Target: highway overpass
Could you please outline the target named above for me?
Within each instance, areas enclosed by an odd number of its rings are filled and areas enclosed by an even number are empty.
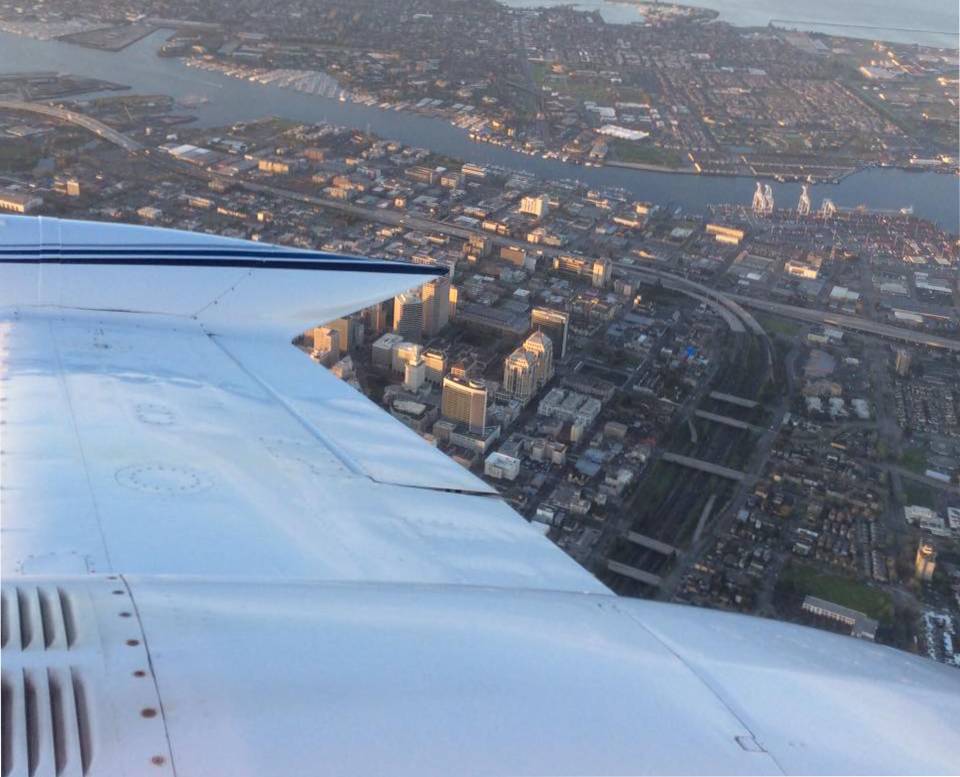
[[[99,121],[83,114],[73,111],[41,103],[5,100],[0,102],[0,110],[9,110],[34,113],[58,119],[82,127],[112,143],[132,153],[142,150],[143,146],[134,140]]]

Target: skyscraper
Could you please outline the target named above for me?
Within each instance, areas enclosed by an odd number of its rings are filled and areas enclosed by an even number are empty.
[[[449,302],[451,287],[449,276],[443,276],[427,284],[422,291],[423,313],[423,333],[427,336],[432,336],[438,333],[448,323],[450,310]]]
[[[482,433],[486,423],[487,395],[487,388],[483,383],[472,379],[449,376],[444,378],[441,401],[441,412],[443,417],[466,424],[472,432]]]
[[[383,303],[376,303],[363,310],[363,318],[365,323],[366,335],[371,338],[376,339],[386,331],[387,327],[387,320],[385,307]]]
[[[419,342],[423,332],[423,300],[418,292],[406,292],[395,297],[394,304],[394,331],[409,341]]]
[[[445,372],[446,358],[442,351],[430,349],[424,352],[422,356],[426,370],[426,380],[437,384],[441,383]]]
[[[406,362],[405,366],[404,387],[411,391],[418,391],[425,382],[426,367],[423,358],[417,358],[416,360]]]
[[[340,334],[338,330],[330,325],[325,327],[315,327],[313,333],[314,351],[319,352],[332,352],[338,356],[340,352]]]
[[[536,331],[527,338],[524,343],[506,358],[504,366],[503,388],[507,394],[525,403],[541,388],[549,381],[553,374],[553,344],[549,337],[540,331]]]
[[[541,330],[550,337],[553,345],[553,356],[561,361],[565,357],[569,317],[567,313],[547,308],[534,308],[531,314],[531,326],[534,331]]]
[[[340,352],[340,344],[339,333],[336,329],[329,327],[316,327],[313,331],[313,341],[314,345],[312,353],[313,358],[329,367],[339,358]]]
[[[593,263],[592,272],[592,278],[593,286],[599,288],[605,288],[608,284],[611,273],[611,263],[606,259],[598,259]]]
[[[354,321],[347,317],[343,317],[328,323],[328,327],[336,331],[339,335],[338,341],[339,345],[339,355],[351,350],[355,345],[355,335],[356,326]]]
[[[553,377],[553,345],[549,337],[539,330],[533,333],[525,340],[523,347],[527,353],[532,354],[534,359],[534,381],[536,391],[541,388]]]
[[[459,292],[457,287],[452,284],[449,288],[449,318],[456,318],[457,312],[457,307],[459,299]]]
[[[505,392],[524,403],[528,401],[534,392],[535,380],[535,372],[534,365],[531,360],[531,356],[521,345],[506,358],[504,365],[503,387]]]
[[[405,375],[406,365],[421,360],[422,356],[422,346],[413,342],[404,341],[397,345],[393,353],[392,365],[395,372]]]

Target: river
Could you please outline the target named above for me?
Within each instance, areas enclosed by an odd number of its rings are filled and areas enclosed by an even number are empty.
[[[442,119],[355,104],[281,88],[257,84],[216,73],[186,67],[180,60],[156,57],[155,52],[168,34],[160,30],[116,54],[53,40],[47,42],[0,32],[0,72],[52,70],[124,83],[141,93],[167,94],[176,98],[203,97],[210,101],[192,110],[201,126],[219,126],[270,115],[308,122],[324,121],[370,131],[380,136],[476,163],[495,164],[532,173],[547,179],[578,179],[592,186],[621,187],[641,200],[674,205],[699,213],[709,204],[734,202],[749,203],[756,183],[749,177],[713,177],[628,170],[609,167],[588,168],[526,155],[501,147],[470,141],[465,132]],[[850,176],[837,184],[823,184],[810,187],[815,208],[823,197],[829,197],[839,206],[887,210],[913,206],[915,214],[931,219],[955,233],[960,231],[960,185],[956,176],[891,169],[871,169]],[[800,184],[771,182],[778,203],[791,205],[798,200]]]

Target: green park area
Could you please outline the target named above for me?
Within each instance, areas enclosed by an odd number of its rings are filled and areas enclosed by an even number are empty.
[[[652,144],[649,139],[645,141],[634,141],[615,139],[609,143],[610,153],[610,158],[618,161],[636,164],[652,165],[675,168],[683,166],[685,159],[680,153],[674,150],[662,148]]]
[[[893,604],[888,594],[852,579],[844,576],[821,572],[813,567],[792,562],[784,570],[779,579],[778,586],[782,593],[790,592],[799,597],[810,595],[865,613],[870,617],[882,622],[891,620],[894,612]]]

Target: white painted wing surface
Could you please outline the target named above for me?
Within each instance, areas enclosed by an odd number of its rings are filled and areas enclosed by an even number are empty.
[[[0,217],[0,473],[3,572],[3,774],[180,775],[359,774],[947,773],[960,765],[960,677],[956,671],[894,651],[783,624],[617,598],[508,508],[493,491],[292,347],[288,340],[303,329],[430,280],[433,268],[339,257],[148,228]]]

